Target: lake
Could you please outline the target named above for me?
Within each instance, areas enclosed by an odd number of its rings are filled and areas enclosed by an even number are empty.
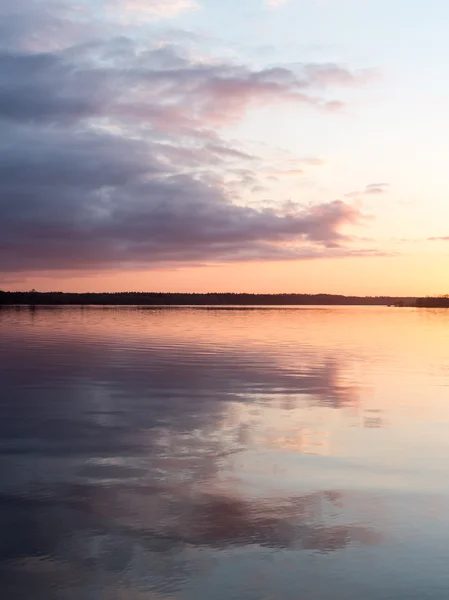
[[[447,599],[449,592],[448,548],[449,528],[449,311],[432,308],[335,307],[265,308],[41,307],[0,308],[0,598],[15,600],[327,600]]]

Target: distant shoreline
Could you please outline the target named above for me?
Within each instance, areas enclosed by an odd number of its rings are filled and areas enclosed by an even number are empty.
[[[381,306],[417,306],[420,301],[427,300],[414,297],[368,296],[350,296],[327,294],[260,294],[230,293],[166,293],[146,292],[93,293],[38,292],[34,291],[24,292],[10,292],[0,291],[0,306],[26,305],[33,306],[51,305],[56,306],[78,305],[141,306],[268,306],[343,305],[347,306],[356,305]],[[449,298],[446,304],[449,308]]]
[[[449,308],[449,297],[427,297],[425,298],[417,298],[416,302],[416,306],[420,308]]]

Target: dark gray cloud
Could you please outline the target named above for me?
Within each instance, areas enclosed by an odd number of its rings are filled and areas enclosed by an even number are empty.
[[[170,262],[195,262],[297,258],[357,254],[341,246],[350,239],[341,232],[345,225],[358,223],[363,215],[348,203],[337,201],[285,213],[244,206],[225,181],[225,173],[246,173],[242,186],[257,184],[258,158],[225,141],[219,130],[239,120],[250,108],[288,102],[322,108],[334,107],[334,101],[323,88],[329,85],[353,85],[360,76],[336,65],[296,65],[294,69],[278,67],[255,71],[243,65],[217,61],[198,61],[174,46],[146,48],[123,36],[86,40],[87,33],[77,35],[84,17],[73,13],[73,4],[20,0],[12,7],[0,7],[0,15],[10,27],[7,32],[0,24],[0,122],[2,129],[0,144],[0,268],[2,272],[144,266]]]

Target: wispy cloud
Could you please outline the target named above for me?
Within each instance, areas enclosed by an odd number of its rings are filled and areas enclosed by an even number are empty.
[[[387,183],[375,183],[373,184],[369,184],[366,188],[364,193],[368,195],[377,195],[387,193],[389,184]]]
[[[286,102],[326,109],[333,101],[314,92],[314,72],[321,69],[320,65],[306,65],[302,71],[294,72],[282,67],[254,71],[245,66],[224,62],[205,63],[193,62],[169,46],[154,50],[138,51],[130,40],[122,38],[104,44],[100,43],[67,51],[42,54],[26,54],[0,50],[0,116],[18,121],[42,120],[54,122],[105,116],[151,123],[156,128],[181,130],[201,128],[208,124],[216,127],[239,120],[249,109],[279,102]]]
[[[345,198],[355,198],[360,197],[365,195],[369,196],[373,196],[380,195],[388,193],[388,189],[389,185],[388,183],[374,183],[372,184],[368,184],[364,190],[360,191],[355,191],[345,194]]]
[[[148,20],[150,21],[162,19],[172,19],[177,17],[186,11],[197,10],[201,7],[195,0],[112,0],[108,3],[108,7],[119,20]]]

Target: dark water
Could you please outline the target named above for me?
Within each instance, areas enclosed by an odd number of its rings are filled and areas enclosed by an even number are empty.
[[[449,537],[449,311],[352,307],[232,310],[119,308],[80,308],[0,309],[0,598],[44,600],[252,600],[445,599],[449,597],[448,545]]]

